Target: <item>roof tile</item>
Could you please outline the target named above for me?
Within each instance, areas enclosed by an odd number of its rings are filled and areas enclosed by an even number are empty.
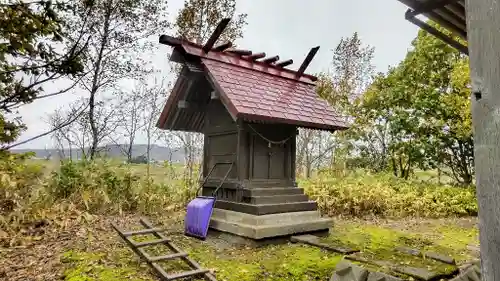
[[[241,62],[237,63],[235,58],[230,59],[230,64],[206,58],[201,58],[204,64],[217,84],[237,111],[232,113],[252,121],[273,121],[301,126],[328,129],[338,129],[346,126],[337,112],[322,99],[317,96],[314,85],[309,84],[242,67]]]
[[[234,118],[242,118],[248,121],[254,121],[289,124],[304,127],[332,130],[345,129],[347,124],[327,102],[319,98],[315,91],[315,82],[318,78],[304,73],[298,76],[296,71],[259,61],[251,61],[233,53],[221,51],[214,51],[204,52],[201,45],[181,40],[173,40],[170,45],[177,49],[181,55],[199,58],[205,66],[205,72],[216,87],[220,92],[221,100]],[[167,126],[168,120],[173,120],[176,113],[175,101],[190,93],[184,87],[189,76],[178,78],[176,85],[165,106],[159,121],[165,128],[186,129],[197,131],[201,128],[199,124],[189,125],[189,120],[181,121],[187,124]]]

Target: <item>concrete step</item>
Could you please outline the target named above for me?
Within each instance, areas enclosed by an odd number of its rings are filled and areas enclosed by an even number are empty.
[[[238,212],[256,215],[261,215],[281,213],[295,212],[306,211],[316,211],[318,208],[316,201],[295,202],[287,203],[265,204],[261,204],[257,205],[245,203],[239,203],[221,200],[217,200],[215,204],[215,208],[230,210]]]
[[[320,211],[312,211],[294,212],[273,214],[261,215],[255,215],[237,212],[229,210],[214,208],[212,214],[212,218],[226,221],[227,222],[241,224],[257,225],[258,226],[264,225],[287,224],[302,222],[313,221],[321,217]]]
[[[303,194],[295,194],[291,195],[281,195],[267,196],[263,196],[245,197],[244,199],[247,203],[259,205],[260,204],[274,204],[281,203],[302,202],[309,201],[309,197],[307,195]]]
[[[243,189],[243,196],[246,197],[266,196],[283,195],[289,195],[304,194],[304,190],[302,188],[292,187],[272,187],[268,188],[261,188]]]
[[[265,225],[258,226],[247,224],[243,224],[228,222],[222,219],[212,218],[210,223],[210,227],[217,230],[232,233],[237,235],[254,239],[261,239],[266,238],[300,234],[313,232],[316,231],[328,230],[332,226],[333,222],[330,218],[319,218],[309,221],[285,224]]]
[[[267,179],[263,179],[261,180],[257,179],[254,179],[250,180],[243,180],[245,188],[252,189],[264,188],[275,187],[283,187],[294,186],[294,182],[290,180]]]

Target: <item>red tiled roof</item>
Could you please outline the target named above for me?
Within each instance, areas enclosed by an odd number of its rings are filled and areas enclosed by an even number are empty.
[[[260,61],[252,60],[230,52],[216,51],[203,52],[202,46],[182,40],[173,39],[169,44],[176,48],[178,55],[189,57],[191,62],[193,57],[201,60],[210,79],[220,93],[221,99],[234,119],[241,118],[247,121],[281,123],[303,127],[330,130],[339,130],[348,128],[344,118],[331,106],[317,95],[315,89],[316,77],[306,74],[297,76],[295,71]],[[172,92],[162,113],[158,125],[163,126],[170,115],[174,114],[180,118],[172,106],[181,94],[179,89]],[[190,128],[196,131],[200,131],[203,119],[196,124],[185,124],[181,127]],[[181,119],[194,119],[187,116]]]
[[[297,79],[295,76],[295,71],[289,69],[270,66],[271,65],[258,61],[252,61],[243,59],[238,55],[226,52],[215,52],[211,51],[207,53],[204,53],[200,46],[189,42],[187,42],[181,45],[187,54],[199,57],[227,63],[250,69],[257,71],[265,72],[270,74],[279,76],[283,78],[298,80],[307,83],[315,84],[316,77],[307,74],[303,74],[300,78]]]
[[[264,121],[284,123],[300,126],[331,130],[347,128],[343,117],[338,114],[326,101],[317,96],[314,85],[297,81],[242,67],[234,64],[230,64],[205,58],[201,60],[210,73],[213,79],[219,86],[226,98],[225,103],[233,117],[240,117],[252,121]]]

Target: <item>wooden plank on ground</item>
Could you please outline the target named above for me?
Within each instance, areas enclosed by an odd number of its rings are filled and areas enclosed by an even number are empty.
[[[297,236],[292,236],[291,238],[291,242],[297,243],[297,242],[306,244],[322,248],[323,249],[338,253],[344,254],[346,255],[358,252],[360,250],[340,246],[332,245],[325,243],[321,242],[319,238],[317,236],[311,235],[299,235]]]

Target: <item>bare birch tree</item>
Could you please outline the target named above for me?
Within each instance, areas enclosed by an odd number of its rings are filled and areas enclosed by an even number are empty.
[[[160,136],[160,132],[156,126],[157,121],[159,118],[162,108],[162,103],[169,87],[165,87],[165,80],[157,81],[156,79],[150,88],[144,85],[140,89],[145,93],[142,95],[143,99],[143,110],[141,115],[142,121],[141,131],[145,134],[147,144],[146,149],[147,169],[147,173],[148,185],[150,182],[151,149],[153,143],[159,140]]]
[[[128,92],[120,92],[119,97],[120,101],[116,111],[117,116],[117,128],[119,132],[125,134],[126,143],[124,144],[115,142],[119,147],[122,152],[127,158],[127,162],[131,163],[133,156],[133,148],[137,135],[145,125],[142,116],[146,106],[145,98],[147,97],[148,91],[141,85]]]
[[[150,36],[167,27],[166,12],[166,1],[160,0],[98,0],[92,1],[78,0],[76,12],[68,16],[76,38],[80,30],[85,30],[88,37],[88,46],[84,53],[84,68],[89,74],[82,79],[80,86],[88,92],[89,111],[86,118],[90,126],[90,137],[89,158],[93,159],[96,155],[103,129],[102,124],[98,124],[98,110],[103,111],[105,106],[100,109],[98,104],[103,102],[102,95],[116,88],[117,84],[125,79],[137,79],[149,72],[139,55],[151,46],[147,40]],[[91,12],[92,18],[88,19],[84,16]]]
[[[72,159],[72,148],[74,144],[69,135],[69,131],[71,127],[68,126],[55,130],[51,137],[55,141],[58,154],[61,160],[67,158]],[[66,116],[65,112],[61,109],[56,109],[53,113],[49,115],[48,124],[51,128],[58,128],[63,123]],[[68,154],[65,152],[68,151]]]
[[[313,169],[318,169],[329,166],[331,159],[333,150],[335,150],[337,144],[332,134],[331,133],[317,130],[305,129],[299,130],[299,135],[297,139],[297,163],[298,173],[305,176],[307,178],[311,178]]]
[[[152,87],[143,89],[147,92],[147,95],[144,95],[144,106],[143,115],[144,123],[141,129],[145,133],[147,142],[146,156],[149,164],[151,160],[151,147],[152,143],[158,140],[160,132],[156,126],[156,123],[162,110],[162,103],[171,85],[165,85],[166,83],[164,80],[160,81],[155,80]]]
[[[74,155],[78,158],[87,159],[91,159],[90,150],[88,145],[93,137],[92,129],[88,120],[89,116],[89,111],[79,112],[83,107],[88,108],[88,99],[82,99],[72,103],[67,110],[60,109],[56,110],[49,118],[52,129],[52,137],[61,143],[66,142],[68,146],[77,148],[80,155]],[[112,135],[116,130],[118,123],[116,117],[116,109],[112,106],[105,107],[104,103],[110,104],[112,102],[108,101],[96,103],[97,107],[95,113],[97,128],[96,134],[97,140],[101,143],[105,140],[109,141]],[[62,127],[61,120],[65,120],[77,114],[80,114],[72,123]],[[96,157],[100,149],[96,149],[94,153]]]

